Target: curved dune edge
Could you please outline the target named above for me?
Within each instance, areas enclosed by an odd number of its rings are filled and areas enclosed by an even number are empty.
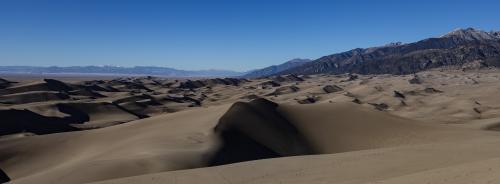
[[[269,115],[270,110],[255,113],[265,107],[260,104],[254,109],[245,109],[233,112],[228,105],[194,109],[135,121],[125,124],[94,130],[53,134],[5,141],[0,144],[0,154],[2,168],[15,183],[82,183],[106,180],[111,183],[166,183],[170,182],[185,183],[240,183],[249,182],[278,183],[319,183],[323,182],[348,183],[360,183],[391,178],[424,171],[495,158],[500,154],[500,148],[496,148],[500,141],[499,136],[490,132],[427,124],[394,116],[387,113],[347,103],[307,105],[282,105]],[[213,129],[218,124],[221,117],[233,116],[237,120],[229,122],[240,122],[238,118],[246,120],[256,117],[261,118],[256,122],[264,122],[279,114],[287,124],[293,125],[314,153],[324,155],[311,155],[266,159],[213,167],[190,169],[209,165],[208,161],[222,145],[213,133]],[[283,156],[297,155],[292,146],[288,147],[276,147],[276,136],[282,128],[270,128],[268,132],[256,131],[244,126],[237,126],[246,136]],[[282,136],[290,136],[285,132]],[[290,145],[297,143],[292,141]]]

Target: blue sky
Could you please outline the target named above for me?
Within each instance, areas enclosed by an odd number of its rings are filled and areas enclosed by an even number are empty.
[[[398,41],[410,42],[429,37],[435,37],[457,28],[473,27],[485,30],[500,30],[500,1],[430,0],[417,1],[375,0],[358,1],[296,0],[174,0],[155,1],[139,0],[57,0],[0,0],[0,65],[68,66],[83,65],[152,66],[172,67],[182,69],[227,69],[241,71],[278,64],[293,58],[318,58],[322,56],[352,49],[376,46]]]

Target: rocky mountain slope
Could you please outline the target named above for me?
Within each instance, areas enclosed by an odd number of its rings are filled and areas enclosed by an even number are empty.
[[[251,78],[268,76],[287,70],[291,68],[297,67],[307,63],[311,61],[310,59],[304,59],[296,58],[279,65],[275,65],[260,69],[259,69],[252,71],[242,77]]]
[[[404,44],[399,43],[378,47],[367,48],[365,49],[357,48],[346,52],[325,56],[303,65],[280,72],[277,74],[288,74],[292,73],[299,74],[334,73],[334,74],[347,73],[374,74],[409,74],[428,69],[448,66],[461,67],[477,67],[500,66],[500,32],[491,31],[487,32],[470,28],[465,29],[458,29],[436,38],[431,38],[412,43]]]

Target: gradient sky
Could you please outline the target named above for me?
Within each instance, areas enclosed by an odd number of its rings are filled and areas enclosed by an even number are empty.
[[[486,0],[465,1],[461,0],[422,0],[418,1],[388,0],[344,0],[340,1],[314,0],[176,0],[153,1],[139,0],[134,1],[122,0],[70,0],[62,1],[40,0],[0,0],[0,65],[67,66],[88,65],[143,66],[161,66],[182,69],[227,69],[241,71],[282,63],[293,58],[309,58],[314,59],[322,56],[352,49],[383,45],[390,42],[410,42],[429,37],[437,37],[456,28],[474,27],[485,30],[500,30],[500,0]]]

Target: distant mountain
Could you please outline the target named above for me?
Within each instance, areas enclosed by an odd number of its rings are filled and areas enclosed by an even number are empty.
[[[291,60],[279,65],[275,65],[264,68],[251,71],[242,77],[251,78],[260,77],[272,75],[289,69],[295,67],[300,66],[311,61],[310,59],[300,59],[299,58]]]
[[[194,71],[180,70],[171,68],[161,67],[151,67],[145,66],[127,67],[105,66],[83,66],[61,67],[44,67],[22,66],[0,66],[0,73],[18,73],[41,74],[95,74],[118,75],[152,75],[156,76],[179,77],[225,77],[240,76],[246,74],[243,72],[239,72],[223,70],[202,70]]]
[[[409,74],[428,69],[447,66],[455,66],[460,67],[472,64],[481,66],[500,67],[500,32],[496,31],[487,32],[470,28],[465,29],[458,29],[436,38],[431,38],[408,44],[394,43],[379,47],[375,47],[363,49],[359,48],[336,54],[325,56],[300,66],[292,68],[278,73],[279,74],[291,74],[289,73],[302,74],[333,73],[333,74],[348,73],[373,74]]]

